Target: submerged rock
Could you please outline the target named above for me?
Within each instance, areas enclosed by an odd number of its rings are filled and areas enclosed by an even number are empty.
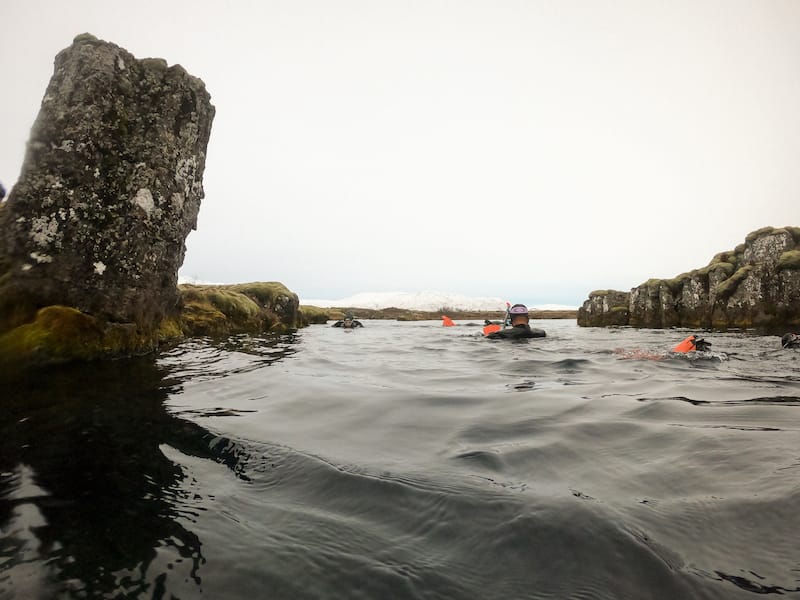
[[[102,323],[133,323],[141,330],[155,330],[162,320],[178,310],[177,272],[184,259],[186,235],[195,227],[203,192],[202,179],[214,110],[203,82],[177,65],[169,67],[162,59],[137,59],[120,47],[84,33],[55,58],[55,69],[31,133],[21,175],[0,211],[0,332],[34,320],[38,309],[56,304],[76,308]]]
[[[776,332],[800,325],[800,227],[775,228],[767,227],[748,234],[744,243],[733,250],[717,254],[707,266],[667,280],[652,279],[627,292],[613,292],[613,302],[608,302],[610,291],[592,292],[579,310],[578,325],[586,326],[627,325],[652,328],[679,327],[718,329],[753,328]]]

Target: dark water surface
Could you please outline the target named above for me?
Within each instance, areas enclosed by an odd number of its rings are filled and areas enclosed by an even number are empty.
[[[3,384],[0,418],[0,598],[133,598],[288,599],[743,598],[771,595],[800,598],[800,351],[780,350],[779,338],[742,334],[706,334],[714,353],[692,359],[663,353],[690,332],[578,328],[573,321],[538,321],[549,337],[519,342],[482,340],[478,326],[441,327],[438,322],[365,321],[366,328],[351,332],[316,325],[287,336],[190,341],[156,358],[57,368]]]

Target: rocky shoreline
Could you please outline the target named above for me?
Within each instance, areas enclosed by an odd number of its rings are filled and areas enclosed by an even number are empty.
[[[718,253],[707,266],[681,274],[671,279],[651,279],[627,292],[614,290],[594,290],[578,310],[578,324],[582,326],[626,326],[656,328],[683,327],[713,330],[750,329],[779,334],[800,328],[800,227],[764,227],[747,235],[744,243],[729,251]]]

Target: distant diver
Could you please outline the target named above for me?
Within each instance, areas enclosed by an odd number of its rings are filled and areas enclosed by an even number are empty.
[[[782,348],[790,348],[788,349],[800,348],[800,334],[792,333],[786,333],[781,339]]]
[[[673,348],[671,352],[680,353],[684,353],[694,351],[710,351],[711,343],[699,338],[697,335],[693,334],[686,338]]]
[[[700,338],[695,333],[687,337],[669,351],[664,351],[656,352],[635,348],[631,349],[617,348],[612,352],[624,359],[641,359],[661,361],[675,356],[675,354],[685,355],[690,352],[710,352],[707,355],[698,355],[697,357],[709,358],[713,357],[724,361],[727,357],[723,354],[714,354],[709,351],[712,344]]]
[[[353,313],[347,313],[343,319],[338,321],[331,326],[334,327],[340,327],[346,329],[353,329],[359,327],[365,327],[360,321],[354,319]]]
[[[495,324],[497,330],[487,333],[486,337],[490,339],[513,339],[536,338],[546,337],[546,333],[544,330],[530,327],[529,322],[529,315],[527,307],[523,304],[515,304],[508,309],[507,316],[510,320],[510,327],[502,328]],[[483,330],[485,331],[494,324],[490,324]]]

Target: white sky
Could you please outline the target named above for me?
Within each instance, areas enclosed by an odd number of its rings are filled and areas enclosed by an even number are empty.
[[[18,177],[27,138],[52,71],[54,56],[83,31],[120,45],[139,58],[156,55],[204,80],[217,111],[209,146],[198,230],[190,234],[182,275],[216,282],[281,281],[302,297],[337,298],[361,292],[437,290],[475,296],[497,296],[531,304],[580,304],[594,288],[630,289],[651,277],[669,277],[706,265],[715,253],[736,247],[749,232],[764,226],[800,225],[800,1],[796,0],[591,0],[555,1],[334,0],[141,2],[2,0],[0,4],[0,116],[0,179],[8,189]]]

